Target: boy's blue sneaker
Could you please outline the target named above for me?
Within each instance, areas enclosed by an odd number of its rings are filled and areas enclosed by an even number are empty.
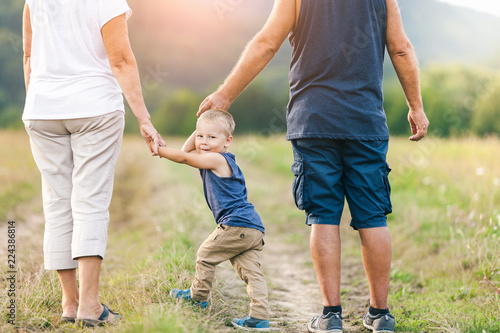
[[[253,318],[253,317],[248,316],[241,319],[233,319],[232,322],[233,326],[234,326],[239,329],[247,331],[269,331],[269,320],[265,320]]]
[[[200,307],[202,309],[206,309],[208,304],[207,300],[203,302],[197,301],[191,299],[191,294],[190,289],[184,290],[176,289],[172,289],[170,293],[170,295],[172,298],[191,302],[194,306]]]

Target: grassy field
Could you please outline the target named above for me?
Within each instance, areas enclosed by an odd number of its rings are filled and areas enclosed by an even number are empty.
[[[392,138],[388,159],[391,169],[393,212],[389,218],[394,250],[390,299],[391,312],[396,316],[398,332],[500,332],[500,214],[500,140],[474,138],[447,140],[431,138],[416,144],[402,138]],[[116,172],[108,248],[101,275],[101,300],[125,317],[119,325],[95,330],[110,332],[232,332],[233,328],[227,326],[231,318],[246,315],[245,294],[236,296],[229,291],[225,280],[218,277],[209,308],[205,312],[171,301],[167,295],[172,288],[187,288],[191,282],[197,246],[215,226],[212,216],[205,203],[197,170],[151,157],[140,137],[125,137]],[[7,324],[6,309],[9,303],[7,273],[7,221],[16,220],[16,327],[18,332],[76,332],[81,330],[59,321],[61,295],[56,274],[42,270],[42,249],[43,217],[41,207],[39,174],[32,159],[26,134],[19,132],[0,132],[0,217],[1,221],[0,240],[0,280],[1,332],[14,331],[14,326]],[[231,148],[246,176],[250,198],[265,221],[269,248],[275,243],[295,247],[299,256],[308,256],[308,228],[304,226],[304,214],[296,209],[290,194],[292,154],[290,144],[281,137],[237,136]],[[360,257],[357,232],[350,231],[347,211],[342,228],[344,262],[357,268],[353,273],[343,272],[343,295],[363,293],[362,304],[345,296],[347,332],[363,332],[361,321],[368,295]],[[270,284],[275,332],[304,332],[303,323],[311,318],[284,319],[279,303],[274,296],[283,286]],[[177,139],[166,142],[173,147],[180,147],[182,141]],[[308,257],[304,257],[304,270],[312,270]],[[264,266],[269,279],[273,278]]]

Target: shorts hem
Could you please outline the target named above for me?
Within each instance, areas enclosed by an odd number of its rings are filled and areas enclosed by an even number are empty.
[[[54,262],[45,260],[44,265],[44,269],[47,270],[65,270],[74,269],[78,268],[78,261],[74,260],[58,261]]]
[[[340,217],[328,217],[312,216],[308,215],[306,218],[306,225],[318,224],[325,225],[340,225]]]
[[[354,230],[365,229],[377,228],[382,227],[386,227],[388,226],[387,222],[387,218],[378,218],[380,219],[376,219],[369,221],[361,222],[351,221],[350,225]]]

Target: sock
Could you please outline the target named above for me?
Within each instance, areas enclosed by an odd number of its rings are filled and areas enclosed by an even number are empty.
[[[323,309],[323,315],[327,315],[329,312],[338,313],[342,314],[342,309],[341,305],[337,306],[325,306]]]
[[[373,316],[375,316],[380,315],[378,314],[384,315],[389,313],[389,309],[378,309],[371,306],[369,308],[369,314]]]

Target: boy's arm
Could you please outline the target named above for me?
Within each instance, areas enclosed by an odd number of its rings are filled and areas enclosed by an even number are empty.
[[[189,153],[195,150],[196,149],[195,145],[196,131],[194,131],[188,138],[183,145],[181,149],[181,151]]]
[[[227,165],[227,161],[221,154],[217,153],[210,153],[200,154],[195,151],[188,152],[180,150],[164,147],[159,147],[159,156],[170,160],[174,162],[182,164],[186,164],[192,167],[200,169],[208,169],[216,171],[222,170]]]
[[[222,169],[227,163],[226,159],[222,155],[218,153],[210,153],[200,154],[194,151],[189,153],[184,151],[163,147],[159,147],[159,156],[166,158],[174,162],[182,164],[186,164],[192,167],[200,169],[208,169],[216,171]]]

